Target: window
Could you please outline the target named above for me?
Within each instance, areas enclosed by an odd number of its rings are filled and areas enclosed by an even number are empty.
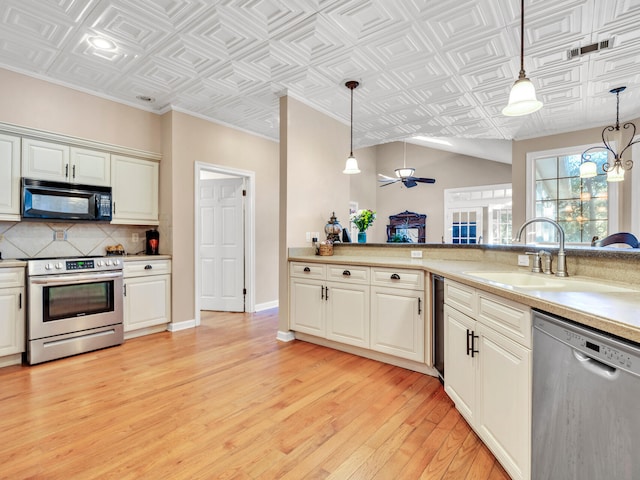
[[[445,236],[443,240],[449,243],[462,244],[487,243],[492,244],[511,244],[511,228],[512,194],[511,184],[500,184],[448,189],[444,191],[445,215]]]
[[[579,174],[582,153],[587,147],[574,147],[557,151],[539,152],[527,155],[530,191],[534,195],[528,195],[528,218],[537,217],[544,217],[552,219],[559,223],[565,231],[566,242],[589,244],[594,236],[604,238],[611,231],[616,231],[617,223],[617,212],[614,207],[617,197],[617,188],[606,181],[606,175],[602,170],[602,166],[607,160],[606,152],[594,152],[590,159],[597,163],[599,175],[588,179],[580,179]],[[536,226],[535,236],[527,236],[526,242],[556,242],[556,231],[552,225],[541,223]]]

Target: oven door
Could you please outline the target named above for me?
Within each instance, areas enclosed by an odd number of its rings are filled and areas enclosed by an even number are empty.
[[[31,340],[123,323],[123,280],[122,271],[117,272],[107,272],[85,273],[31,277],[28,282],[29,294],[28,336]]]

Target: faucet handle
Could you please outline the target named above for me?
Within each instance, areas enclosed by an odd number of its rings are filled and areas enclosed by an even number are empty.
[[[542,271],[541,268],[541,262],[540,253],[538,252],[525,252],[526,255],[532,255],[533,257],[533,261],[532,270],[530,270],[534,273],[539,273]]]
[[[541,258],[542,268],[542,272],[545,274],[552,274],[552,256],[550,252],[544,250],[540,250],[539,254]]]

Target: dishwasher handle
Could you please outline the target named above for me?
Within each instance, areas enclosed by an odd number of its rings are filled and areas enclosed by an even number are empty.
[[[612,380],[616,379],[619,374],[619,370],[616,368],[606,364],[579,351],[572,348],[573,355],[582,367],[594,374],[598,375],[606,379]]]

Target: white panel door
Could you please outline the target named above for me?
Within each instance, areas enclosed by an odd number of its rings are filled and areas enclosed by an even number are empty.
[[[70,158],[71,170],[70,174],[71,182],[81,184],[104,186],[111,186],[111,176],[110,153],[72,147],[70,150]]]
[[[200,204],[200,234],[199,243],[201,299],[200,305],[203,310],[210,310],[244,312],[244,219],[243,198],[244,178],[225,178],[223,179],[201,179],[199,196]]]
[[[325,289],[326,311],[326,335],[328,339],[365,348],[370,348],[370,290],[368,285],[358,285],[335,282],[328,282]]]
[[[66,145],[58,144],[34,139],[24,138],[22,142],[22,171],[23,177],[34,179],[64,182],[69,182],[69,169],[70,147]]]

